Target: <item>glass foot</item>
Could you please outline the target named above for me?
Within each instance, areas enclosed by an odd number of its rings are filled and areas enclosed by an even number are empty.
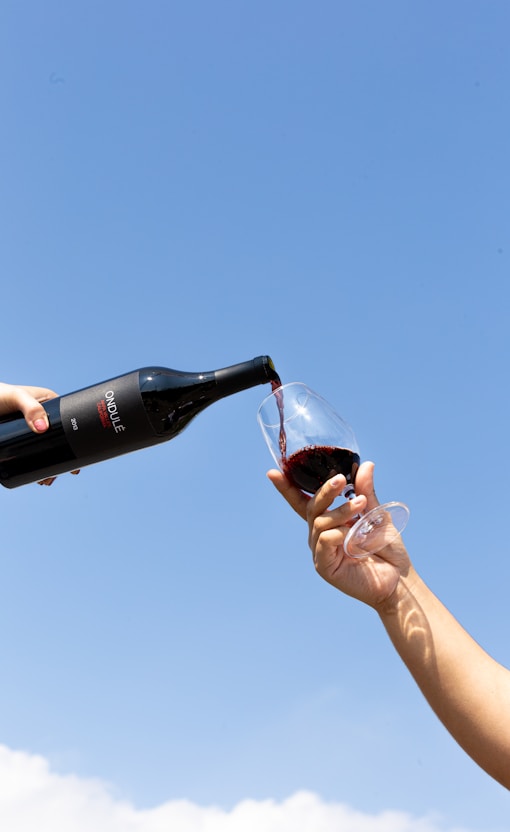
[[[344,550],[347,555],[353,558],[362,558],[380,551],[398,537],[402,532],[407,524],[410,512],[405,504],[397,502],[389,502],[373,509],[363,515],[349,531],[344,542]]]

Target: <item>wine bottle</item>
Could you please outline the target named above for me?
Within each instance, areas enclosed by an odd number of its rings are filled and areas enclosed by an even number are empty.
[[[0,419],[0,483],[10,489],[84,467],[97,462],[170,440],[181,432],[195,416],[211,404],[225,397],[263,383],[280,384],[270,356],[260,356],[255,359],[214,371],[198,373],[184,372],[157,366],[145,367],[104,382],[43,402],[51,427],[40,435],[31,431],[21,413],[11,414]]]

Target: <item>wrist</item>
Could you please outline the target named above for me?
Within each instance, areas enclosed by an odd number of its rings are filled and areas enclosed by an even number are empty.
[[[393,591],[390,595],[378,604],[375,609],[383,622],[387,619],[404,614],[407,614],[413,606],[418,606],[419,602],[418,597],[421,592],[421,587],[425,585],[413,566],[409,564],[404,572],[401,573]]]

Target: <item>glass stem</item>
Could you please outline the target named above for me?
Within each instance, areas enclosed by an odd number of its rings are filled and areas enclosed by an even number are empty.
[[[355,491],[354,486],[355,485],[348,483],[341,493],[344,498],[350,501],[357,495]],[[357,514],[358,519],[363,516],[363,511]]]
[[[348,483],[341,493],[344,498],[348,500],[352,500],[356,495],[356,493],[353,485]]]

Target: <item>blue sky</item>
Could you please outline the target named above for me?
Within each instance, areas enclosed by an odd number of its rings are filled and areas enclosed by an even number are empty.
[[[413,512],[404,537],[418,571],[476,639],[503,664],[509,664],[508,559],[508,341],[510,229],[508,5],[504,2],[265,2],[24,2],[4,1],[0,10],[1,179],[2,381],[46,385],[62,393],[153,363],[185,370],[209,370],[270,353],[284,382],[302,380],[330,400],[355,429],[363,457],[375,460],[378,496],[406,501]],[[66,806],[65,832],[89,829],[101,803],[105,829],[117,831],[113,818],[128,804],[132,816],[118,830],[218,829],[261,827],[304,832],[307,813],[291,809],[301,793],[312,794],[313,830],[345,828],[373,832],[397,831],[397,816],[403,832],[499,832],[508,828],[509,796],[462,754],[434,717],[398,659],[373,612],[338,594],[314,575],[303,523],[289,511],[264,477],[272,463],[256,424],[256,409],[268,389],[260,387],[215,404],[171,443],[61,477],[52,488],[2,489],[0,763],[8,788],[0,799],[0,814],[13,832],[41,814],[37,794],[47,794],[46,821],[59,832],[54,805]]]

